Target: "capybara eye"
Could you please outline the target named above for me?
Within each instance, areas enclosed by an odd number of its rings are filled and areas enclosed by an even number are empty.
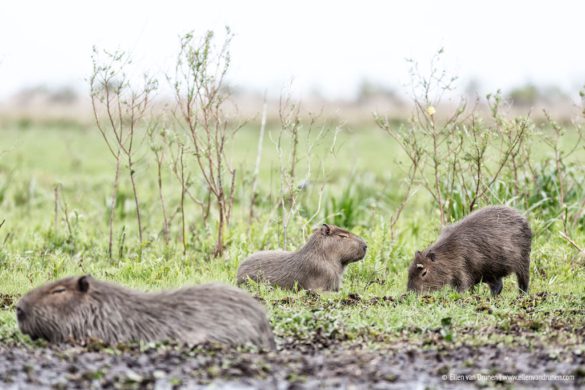
[[[422,277],[424,278],[427,274],[427,269],[424,269],[421,273],[421,277]]]
[[[58,287],[51,291],[51,294],[56,294],[61,293],[66,291],[66,288],[62,287]]]

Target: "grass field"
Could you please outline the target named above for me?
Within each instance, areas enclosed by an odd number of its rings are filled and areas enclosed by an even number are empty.
[[[391,137],[373,126],[340,132],[335,153],[328,153],[329,138],[312,154],[312,177],[305,191],[299,194],[300,211],[289,224],[289,250],[302,245],[314,226],[323,222],[343,224],[368,242],[367,258],[348,267],[340,293],[287,292],[261,285],[248,287],[250,291],[265,303],[282,351],[300,343],[327,349],[330,344],[356,346],[368,351],[393,347],[425,349],[498,346],[502,348],[555,351],[560,374],[584,377],[585,331],[585,255],[562,237],[562,211],[546,204],[554,203],[555,192],[544,193],[548,187],[534,183],[534,196],[550,199],[526,210],[521,200],[501,197],[500,201],[523,209],[533,230],[530,295],[518,296],[515,277],[506,278],[502,295],[492,299],[486,286],[461,294],[449,289],[421,296],[406,293],[407,268],[415,251],[433,243],[441,227],[435,203],[420,185],[397,222],[395,239],[391,239],[389,221],[398,206],[405,187],[405,156]],[[250,180],[256,158],[258,131],[253,125],[242,128],[229,149],[237,173],[234,213],[226,234],[226,250],[222,258],[210,257],[215,241],[215,225],[204,226],[198,206],[188,203],[188,246],[185,255],[179,239],[178,215],[173,219],[169,244],[163,241],[160,201],[156,181],[156,167],[145,139],[138,155],[136,172],[146,240],[139,251],[132,193],[124,170],[115,214],[113,259],[107,258],[109,205],[114,171],[113,159],[95,128],[35,126],[23,128],[8,126],[0,130],[0,222],[5,221],[0,230],[0,335],[4,343],[30,343],[17,332],[13,302],[27,290],[46,281],[68,275],[86,273],[133,287],[149,290],[216,281],[234,284],[238,264],[256,250],[282,248],[282,231],[277,203],[279,186],[278,159],[270,136],[266,136],[259,180],[259,200],[253,221],[249,224]],[[585,198],[584,182],[585,148],[571,156],[575,207]],[[166,167],[163,176],[166,207],[171,216],[178,207],[178,183]],[[553,155],[538,138],[533,140],[532,162],[543,165]],[[571,239],[581,248],[585,247],[585,223],[577,223],[570,231]],[[570,130],[562,142],[567,149],[575,141]],[[192,189],[201,194],[202,182],[194,175]],[[562,360],[571,355],[574,363],[564,372]],[[442,367],[428,369],[435,375],[452,372]],[[480,200],[481,206],[497,201],[497,196]],[[56,215],[55,185],[61,184]],[[300,162],[300,170],[305,173],[307,161]]]

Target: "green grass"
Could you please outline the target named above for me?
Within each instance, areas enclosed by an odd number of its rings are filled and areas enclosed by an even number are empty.
[[[435,239],[440,228],[438,212],[423,189],[419,189],[399,220],[395,240],[390,240],[388,221],[399,203],[405,174],[404,159],[397,145],[381,131],[373,129],[355,129],[339,136],[340,148],[334,156],[327,154],[325,144],[313,156],[313,180],[308,189],[300,194],[301,212],[290,224],[291,248],[302,245],[313,225],[324,221],[345,224],[368,241],[368,253],[364,261],[348,266],[341,292],[316,295],[303,292],[288,292],[263,286],[253,286],[248,289],[266,302],[274,328],[279,336],[311,339],[317,334],[324,334],[331,339],[364,341],[372,344],[402,341],[421,346],[432,345],[438,341],[480,343],[553,341],[561,345],[583,344],[582,326],[585,320],[585,259],[559,235],[561,224],[558,214],[545,208],[536,209],[528,215],[534,231],[531,272],[531,295],[519,298],[514,277],[505,278],[503,295],[493,299],[486,287],[462,294],[447,289],[424,298],[405,293],[407,269],[415,250],[424,248]],[[211,259],[216,228],[202,225],[199,209],[194,204],[188,204],[189,247],[185,256],[180,243],[178,218],[172,225],[170,243],[166,246],[160,234],[162,223],[156,183],[156,169],[146,143],[141,146],[136,174],[144,219],[146,243],[139,258],[132,195],[125,171],[120,190],[121,205],[116,210],[115,237],[115,260],[107,257],[108,203],[113,177],[113,160],[95,129],[64,129],[33,126],[25,129],[7,127],[0,130],[0,221],[6,220],[0,232],[0,336],[17,338],[13,301],[28,290],[48,280],[74,274],[88,273],[137,288],[156,289],[215,281],[233,284],[239,262],[256,250],[281,247],[282,237],[278,211],[274,207],[278,194],[277,157],[270,139],[266,138],[260,180],[260,202],[254,223],[248,224],[250,177],[256,156],[257,130],[250,128],[241,129],[229,152],[238,173],[235,210],[231,225],[227,230],[227,251],[222,259]],[[54,187],[58,182],[63,186],[62,195],[68,205],[70,232],[61,211],[54,227]],[[164,179],[168,210],[171,214],[178,206],[177,183],[167,169]],[[574,241],[585,247],[585,230],[578,226],[572,233]],[[533,161],[544,161],[549,155],[538,143]],[[585,152],[579,152],[573,159],[585,165]],[[319,211],[319,188],[325,183],[322,204]],[[307,160],[302,160],[300,173],[304,171]],[[316,167],[325,167],[324,178]],[[315,214],[317,218],[308,222],[307,217]],[[570,133],[565,143],[571,144]]]

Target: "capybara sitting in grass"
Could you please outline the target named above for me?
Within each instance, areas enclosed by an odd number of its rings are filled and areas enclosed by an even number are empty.
[[[237,279],[239,284],[246,282],[248,278],[258,282],[262,281],[288,289],[297,287],[309,290],[338,291],[340,287],[344,270],[349,263],[363,259],[366,253],[367,246],[364,240],[348,231],[333,225],[324,224],[313,233],[306,244],[296,252],[278,251],[261,251],[250,256],[241,264],[238,270]]]
[[[409,269],[408,289],[419,292],[439,290],[446,284],[462,292],[481,282],[487,283],[493,295],[498,295],[503,287],[502,278],[512,273],[516,273],[519,289],[523,292],[528,292],[529,284],[529,271],[532,233],[526,218],[513,209],[505,206],[490,206],[472,213],[459,222],[445,228],[436,242],[423,252],[417,251]]]
[[[149,293],[139,292],[118,285],[97,280],[88,275],[79,277],[69,277],[49,283],[28,292],[18,303],[16,307],[18,324],[21,331],[34,339],[43,338],[51,342],[80,341],[98,339],[110,344],[133,341],[176,341],[189,344],[212,342],[235,346],[248,343],[268,349],[274,348],[274,340],[263,306],[247,293],[236,288],[217,284],[208,284],[183,288],[177,290]]]

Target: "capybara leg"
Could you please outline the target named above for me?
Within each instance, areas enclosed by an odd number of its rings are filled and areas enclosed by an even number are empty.
[[[459,293],[462,293],[474,287],[474,283],[470,280],[468,276],[464,274],[461,274],[461,275],[453,280],[451,284]]]
[[[496,296],[500,294],[502,290],[503,286],[503,283],[501,278],[500,278],[495,281],[487,284],[489,285],[492,295],[492,296]]]
[[[518,282],[519,290],[524,293],[528,293],[529,283],[529,270],[527,269],[516,273]]]

